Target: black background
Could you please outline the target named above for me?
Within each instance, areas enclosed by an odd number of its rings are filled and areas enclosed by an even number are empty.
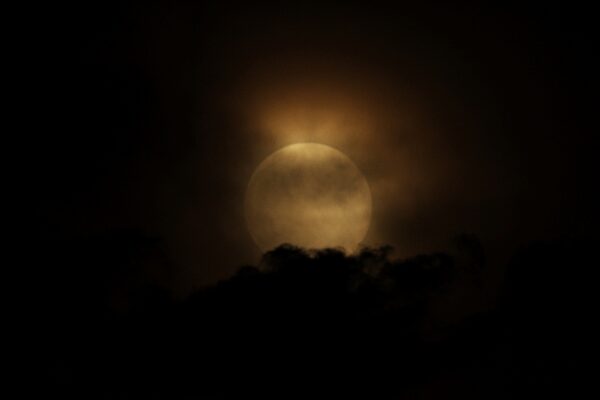
[[[577,351],[574,347],[586,318],[583,286],[597,261],[592,257],[597,239],[593,49],[591,11],[571,2],[468,4],[246,4],[194,2],[87,2],[32,7],[15,38],[23,61],[20,100],[25,104],[14,176],[22,183],[25,204],[23,269],[27,272],[40,358],[40,386],[62,397],[107,398],[186,398],[256,394],[275,397],[316,396],[324,386],[331,396],[422,398],[510,398],[562,390],[569,394],[581,384]],[[339,67],[351,65],[354,78],[379,73],[392,88],[410,88],[432,114],[433,123],[446,127],[439,146],[449,145],[448,167],[468,184],[441,186],[439,200],[408,219],[390,206],[379,236],[404,249],[402,262],[381,255],[373,282],[361,280],[370,263],[336,254],[320,254],[310,262],[299,249],[283,249],[238,273],[239,265],[260,259],[239,217],[244,182],[260,157],[270,152],[268,141],[247,134],[254,129],[234,109],[262,66],[270,65],[284,77],[266,78],[267,85],[285,78],[290,64],[289,76],[301,82],[304,76],[334,77]],[[482,262],[469,259],[479,252],[479,239],[465,239],[469,250],[448,251],[450,261],[436,253],[411,259],[418,252],[438,246],[441,237],[460,235],[459,227],[475,227],[489,256]],[[492,292],[438,312],[439,291],[473,278],[470,288],[494,288]]]

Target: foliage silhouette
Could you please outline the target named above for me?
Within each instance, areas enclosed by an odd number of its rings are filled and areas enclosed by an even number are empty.
[[[312,396],[316,393],[338,397],[403,398],[419,395],[423,398],[517,398],[569,389],[577,378],[578,358],[575,349],[586,317],[582,307],[586,291],[581,289],[593,256],[593,243],[566,242],[530,245],[517,253],[509,265],[503,290],[496,305],[483,309],[477,307],[449,325],[440,324],[434,311],[442,303],[450,302],[463,276],[459,267],[478,275],[485,263],[482,248],[474,236],[459,239],[458,253],[432,253],[401,260],[390,259],[391,247],[367,248],[352,256],[338,249],[306,250],[286,244],[265,254],[257,266],[243,266],[234,276],[176,301],[150,277],[147,265],[155,265],[162,257],[159,243],[130,233],[65,247],[69,251],[54,250],[54,258],[71,254],[53,274],[48,274],[39,313],[40,331],[44,331],[47,387],[62,398],[107,398],[237,398],[250,395],[265,398],[288,398]],[[127,293],[123,304],[114,303],[115,293]],[[39,258],[52,257],[47,251]]]

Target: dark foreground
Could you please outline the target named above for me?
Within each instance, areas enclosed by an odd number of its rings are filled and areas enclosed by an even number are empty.
[[[588,351],[587,332],[594,314],[589,312],[592,269],[596,266],[594,242],[545,243],[528,246],[514,256],[497,293],[489,293],[484,281],[486,260],[476,239],[465,237],[459,241],[458,252],[423,255],[408,260],[390,261],[386,249],[368,250],[353,258],[331,249],[313,255],[292,247],[282,247],[266,254],[260,266],[241,268],[237,275],[210,288],[201,289],[183,301],[176,301],[154,281],[139,279],[135,271],[138,260],[158,259],[143,241],[134,246],[98,252],[92,265],[80,265],[75,255],[40,280],[32,336],[36,355],[35,368],[41,374],[34,386],[48,397],[88,399],[317,398],[482,399],[541,398],[556,394],[575,399],[584,382],[582,355]],[[93,250],[82,244],[74,253],[87,254]]]

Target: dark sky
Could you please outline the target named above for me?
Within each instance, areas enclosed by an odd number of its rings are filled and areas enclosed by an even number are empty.
[[[268,155],[287,144],[309,140],[333,146],[348,155],[364,173],[372,188],[374,217],[365,244],[392,244],[401,256],[445,247],[453,236],[465,232],[478,235],[491,256],[501,258],[519,244],[536,239],[596,234],[595,185],[591,82],[593,74],[586,12],[569,2],[545,2],[543,6],[498,4],[475,7],[451,3],[438,6],[414,3],[321,5],[304,3],[279,5],[177,2],[102,2],[47,7],[32,16],[30,36],[37,43],[27,72],[35,82],[27,140],[22,161],[31,190],[35,241],[69,241],[131,229],[162,240],[167,257],[176,265],[175,285],[185,290],[229,276],[240,264],[255,262],[260,254],[247,231],[243,214],[244,190],[254,169]]]

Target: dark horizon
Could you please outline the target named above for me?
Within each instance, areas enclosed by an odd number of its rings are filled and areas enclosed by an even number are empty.
[[[168,275],[155,275],[163,280],[149,280],[149,263],[160,259],[158,242],[131,234],[72,249],[76,256],[62,259],[61,269],[47,272],[33,289],[40,299],[34,313],[37,328],[45,332],[34,348],[44,361],[43,375],[36,385],[47,396],[59,398],[133,398],[205,399],[250,397],[271,398],[303,398],[310,396],[446,399],[455,397],[505,399],[556,395],[571,396],[585,393],[582,355],[586,350],[592,300],[592,264],[598,243],[578,240],[531,243],[514,254],[499,285],[491,285],[485,250],[475,235],[459,235],[452,253],[438,252],[398,260],[390,258],[391,247],[367,248],[350,257],[338,249],[307,250],[286,244],[265,254],[258,265],[241,267],[234,276],[179,298],[163,286]],[[38,257],[42,264],[58,254],[47,252]],[[95,258],[86,262],[80,256]]]

